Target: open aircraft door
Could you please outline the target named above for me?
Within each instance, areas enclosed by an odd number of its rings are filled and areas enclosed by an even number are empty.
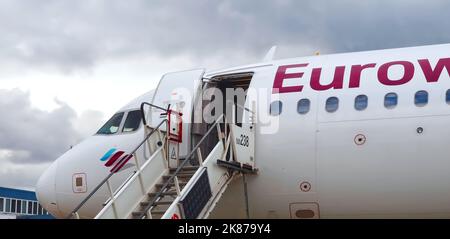
[[[176,150],[178,152],[173,152],[173,149],[169,149],[169,154],[176,153],[180,159],[184,158],[189,153],[190,145],[191,126],[193,115],[194,99],[197,94],[197,92],[201,87],[202,78],[205,72],[205,69],[197,69],[179,72],[167,73],[162,77],[156,90],[153,99],[152,104],[166,108],[170,105],[171,110],[182,113],[181,119],[182,123],[181,141]],[[162,111],[158,109],[153,108],[148,115],[150,124],[153,128],[156,126],[165,118],[161,116]]]

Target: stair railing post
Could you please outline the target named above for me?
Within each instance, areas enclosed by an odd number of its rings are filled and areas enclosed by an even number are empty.
[[[168,152],[166,155],[166,145],[168,148],[167,144],[168,146],[167,142],[163,142],[165,141],[169,138],[167,137],[161,136],[161,132],[158,128],[157,132],[159,141],[160,142],[164,145],[161,146],[163,147],[162,150],[163,151],[162,154],[166,162],[166,168],[169,168],[169,163]]]
[[[200,148],[201,147],[197,148],[197,155],[199,163],[199,167],[200,166],[203,164],[203,160]]]
[[[250,219],[249,204],[248,195],[247,182],[245,173],[242,173],[243,178],[244,194],[245,199],[246,215],[247,219]]]
[[[115,204],[114,195],[112,188],[110,184],[109,179],[108,179],[106,183],[107,183],[108,190],[110,194],[111,201],[111,205],[112,205],[115,218],[118,219],[118,215]]]
[[[224,143],[223,134],[221,130],[220,123],[219,123],[215,125],[217,126],[216,127],[219,140],[223,143]]]
[[[231,133],[226,140],[226,141],[223,153],[221,159],[223,162],[226,159],[227,153],[230,147],[231,143]]]
[[[227,123],[228,125],[227,118],[228,117],[224,117],[224,139],[226,140],[228,136],[228,127]]]
[[[235,104],[233,102],[232,107],[232,122],[230,123],[235,124],[236,124],[236,120],[237,116],[236,111],[237,109]]]
[[[149,219],[153,219],[152,214],[151,216],[151,211],[149,210],[147,210],[146,214],[146,218]]]
[[[147,141],[147,146],[149,150],[151,155],[156,151],[156,150],[152,144],[151,143],[151,137],[145,141]],[[145,133],[147,136],[148,132],[148,126],[145,126]],[[159,134],[159,129],[158,132]]]
[[[141,168],[139,162],[137,158],[137,154],[135,152],[133,155],[134,160],[136,165],[137,171],[138,176],[141,190],[142,191],[142,195],[145,195],[146,193],[142,177],[141,172]]]
[[[165,146],[165,155],[167,163],[167,168],[170,168],[170,157],[169,153],[170,155],[169,149],[170,151],[169,144],[169,134],[170,132],[169,123],[166,122],[166,129]],[[169,115],[168,117],[170,117]]]
[[[175,176],[174,179],[175,186],[177,194],[177,196],[180,196],[181,194],[181,190],[178,178],[179,177]]]
[[[76,219],[80,219],[78,212],[74,212],[76,213],[73,213],[73,217]]]
[[[251,116],[252,114],[251,118],[251,122],[249,122],[253,125],[257,124],[256,123],[257,118],[256,113],[256,102],[254,101],[252,101],[252,109]]]

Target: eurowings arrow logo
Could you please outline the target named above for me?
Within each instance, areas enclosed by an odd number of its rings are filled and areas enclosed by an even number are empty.
[[[115,149],[117,148],[113,148],[109,150],[100,158],[100,161],[105,162],[105,166],[109,168],[110,166],[111,168],[110,172],[112,173],[116,173],[120,171],[121,169],[125,169],[132,166],[133,165],[129,165],[129,166],[124,168],[124,167],[127,163],[133,156],[134,155],[127,154],[123,151]]]

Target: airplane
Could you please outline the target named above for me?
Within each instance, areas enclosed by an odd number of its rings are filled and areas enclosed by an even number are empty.
[[[254,139],[236,139],[237,144],[253,146],[254,163],[257,173],[247,175],[244,180],[232,180],[210,213],[208,218],[288,218],[297,219],[322,218],[448,218],[450,214],[450,119],[450,44],[434,45],[327,55],[319,55],[273,60],[275,49],[271,49],[262,62],[209,72],[199,69],[170,73],[163,76],[157,88],[135,99],[117,111],[95,135],[91,136],[62,155],[43,173],[36,186],[38,200],[45,209],[57,218],[66,218],[106,176],[114,172],[108,183],[111,191],[119,190],[136,169],[136,164],[145,164],[152,151],[144,146],[136,151],[136,160],[126,161],[127,155],[145,136],[149,129],[155,129],[172,110],[182,112],[182,129],[177,160],[187,156],[207,132],[212,121],[205,120],[231,108],[227,113],[228,124],[246,125],[249,112],[256,115]],[[81,218],[95,218],[111,197],[106,186],[98,190],[76,213]],[[226,103],[215,104],[221,109],[206,116],[207,105],[214,102],[207,89],[214,89],[227,97]],[[228,89],[234,90],[243,88],[244,96],[240,103],[229,97]],[[149,102],[154,109],[141,110],[142,102]],[[205,153],[211,150],[211,146],[202,146]],[[124,161],[114,163],[121,157]]]

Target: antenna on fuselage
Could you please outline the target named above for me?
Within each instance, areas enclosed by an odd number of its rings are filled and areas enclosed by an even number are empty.
[[[273,46],[272,46],[266,54],[262,61],[262,62],[266,62],[271,61],[274,59],[274,56],[276,52],[277,46],[275,45]]]

